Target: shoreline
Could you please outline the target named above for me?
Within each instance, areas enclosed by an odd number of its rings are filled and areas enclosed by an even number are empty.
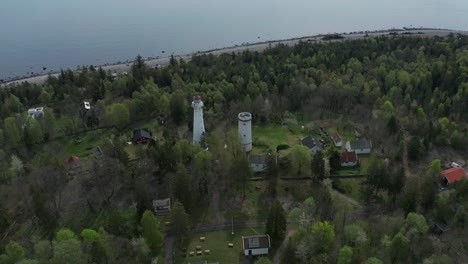
[[[319,34],[311,36],[294,37],[294,38],[247,43],[221,48],[202,51],[197,51],[190,54],[174,55],[175,58],[190,61],[192,56],[209,54],[218,55],[225,53],[239,53],[247,50],[260,52],[268,48],[281,44],[293,46],[301,42],[325,43],[339,41],[355,40],[370,37],[395,36],[393,35],[404,36],[435,37],[435,36],[446,37],[451,33],[468,35],[468,31],[453,30],[447,29],[417,28],[405,28],[401,29],[391,29],[371,31],[363,31],[343,33]],[[26,82],[40,85],[46,82],[49,75],[56,77],[59,75],[59,71],[50,73],[27,77],[1,83],[0,86],[6,87],[20,84]],[[128,72],[131,68],[133,61],[126,60],[127,62],[92,66],[96,68],[101,67],[104,71],[109,71],[116,73]],[[161,67],[169,65],[171,56],[160,58],[150,58],[144,62],[150,67]],[[338,39],[322,40],[323,36],[338,35],[342,37]]]

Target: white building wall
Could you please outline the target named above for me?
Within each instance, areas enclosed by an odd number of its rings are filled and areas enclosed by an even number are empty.
[[[202,136],[205,131],[203,116],[203,102],[202,102],[200,97],[195,97],[193,102],[192,103],[192,108],[194,109],[193,128],[193,143],[200,143],[201,139]]]
[[[371,151],[371,149],[355,149],[354,152],[355,150],[356,154],[369,154]]]
[[[252,249],[250,250],[252,254],[251,254],[252,256],[261,255],[268,255],[268,248],[258,248],[256,249]],[[249,256],[249,250],[245,249],[244,251],[244,255],[247,256]]]
[[[261,172],[265,171],[266,168],[267,167],[262,164],[253,164],[250,166],[254,172]]]
[[[344,162],[340,164],[342,165],[340,166],[345,167],[353,167],[357,165],[357,162]]]
[[[248,152],[252,150],[252,134],[251,129],[252,131],[251,124],[252,117],[251,113],[246,112],[242,112],[238,114],[238,130],[241,144],[243,145],[244,149],[244,151]]]
[[[346,150],[349,152],[353,151],[352,150],[350,144],[350,143],[348,140],[346,143]]]

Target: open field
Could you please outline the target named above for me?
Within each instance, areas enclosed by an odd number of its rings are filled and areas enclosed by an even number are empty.
[[[236,229],[235,227],[233,236],[230,230],[232,229],[192,234],[187,240],[179,241],[178,245],[176,244],[174,255],[175,263],[191,263],[199,261],[218,262],[224,264],[236,264],[243,259],[242,250],[242,236],[250,236],[264,233],[264,228],[246,228]],[[196,255],[196,246],[200,246],[202,251],[206,250],[210,250],[209,254]],[[200,242],[200,237],[204,237],[207,239],[203,242]],[[195,256],[189,256],[189,252],[195,252]],[[230,243],[234,244],[232,248],[227,245]]]

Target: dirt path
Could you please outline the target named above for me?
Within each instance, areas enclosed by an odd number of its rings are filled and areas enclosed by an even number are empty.
[[[288,242],[290,237],[291,237],[295,234],[296,230],[288,230],[286,234],[285,238],[278,249],[273,259],[273,263],[275,264],[279,264],[280,263],[280,259],[283,252]]]
[[[354,199],[333,189],[331,189],[332,193],[335,195],[340,197],[348,202],[354,206],[358,209],[361,209],[362,207],[360,203]]]
[[[225,222],[225,218],[223,214],[220,209],[219,200],[219,191],[217,190],[216,189],[213,193],[212,205],[212,209],[214,213],[215,217],[215,222],[218,223],[223,223]]]
[[[165,254],[164,263],[169,264],[173,264],[173,257],[174,247],[175,237],[171,236],[166,236],[165,239],[164,243],[165,247]]]

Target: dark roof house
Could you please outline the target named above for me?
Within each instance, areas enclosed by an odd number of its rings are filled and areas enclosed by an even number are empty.
[[[153,206],[156,213],[169,213],[171,210],[171,202],[170,198],[165,198],[167,199],[153,200]]]
[[[258,235],[256,236],[252,236],[242,237],[243,243],[243,247],[244,255],[246,256],[253,255],[251,256],[260,255],[267,255],[268,253],[268,249],[271,247],[269,235]]]
[[[317,140],[310,136],[307,136],[301,140],[301,144],[307,147],[314,153],[318,151],[323,151],[323,147],[321,143]]]
[[[132,142],[136,144],[141,143],[146,143],[150,140],[152,136],[152,132],[149,130],[145,128],[141,129],[138,129],[133,131],[133,133]]]
[[[372,148],[372,143],[368,140],[363,139],[365,140],[348,141],[346,144],[346,148],[348,152],[354,151],[358,154],[369,154]]]

